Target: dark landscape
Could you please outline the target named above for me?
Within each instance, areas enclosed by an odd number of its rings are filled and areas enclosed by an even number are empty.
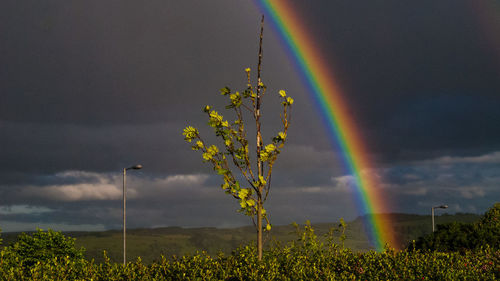
[[[255,232],[252,226],[235,228],[216,228],[212,227],[198,228],[190,228],[172,227],[148,229],[127,229],[127,253],[129,261],[133,261],[140,257],[144,263],[150,263],[159,259],[161,255],[166,257],[186,255],[204,251],[210,255],[215,256],[219,253],[229,254],[240,246],[248,244],[255,240]],[[76,246],[86,248],[86,258],[93,259],[97,262],[103,262],[103,251],[107,251],[107,256],[111,258],[111,261],[119,263],[122,259],[122,230],[110,230],[101,232],[68,232],[64,235],[76,238]],[[395,224],[397,235],[403,246],[407,243],[431,232],[431,216],[407,214],[392,214],[391,218]],[[353,221],[347,222],[345,247],[360,252],[374,250],[366,236],[362,218],[358,218]],[[296,229],[291,225],[275,226],[267,238],[267,246],[271,245],[276,242],[285,243],[297,239]],[[436,217],[436,224],[442,224],[454,222],[471,223],[479,219],[481,215],[473,214],[444,214]],[[337,229],[339,222],[330,223],[313,223],[312,225],[319,239],[323,237],[332,228]],[[14,241],[19,233],[3,233],[4,245]],[[338,238],[340,233],[335,231],[334,236]]]

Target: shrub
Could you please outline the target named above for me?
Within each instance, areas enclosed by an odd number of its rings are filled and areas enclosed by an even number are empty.
[[[16,261],[20,265],[30,267],[39,262],[43,262],[57,258],[67,258],[70,260],[78,260],[83,259],[85,251],[83,248],[79,249],[75,249],[75,239],[70,237],[66,237],[60,232],[49,230],[45,232],[39,228],[37,231],[30,235],[25,233],[20,234],[14,243],[4,249],[4,255],[9,258]]]
[[[456,222],[447,224],[439,225],[435,232],[419,238],[414,245],[410,244],[407,248],[411,249],[416,246],[416,249],[444,251],[463,251],[467,249],[478,249],[482,247],[488,246],[496,249],[500,249],[500,203],[496,203],[493,207],[488,210],[482,217],[479,222],[473,224],[457,223]]]
[[[111,263],[105,254],[103,263],[98,264],[81,259],[74,259],[69,256],[48,258],[41,262],[37,262],[28,268],[24,268],[15,263],[8,263],[5,250],[0,253],[0,280],[182,280],[498,280],[499,276],[500,251],[487,248],[470,251],[445,253],[434,251],[409,250],[397,251],[388,248],[383,252],[356,253],[331,243],[332,239],[328,239],[323,243],[318,240],[311,226],[307,225],[302,229],[298,229],[299,239],[284,246],[274,245],[264,253],[262,261],[258,261],[256,254],[257,250],[254,245],[240,247],[229,256],[219,255],[215,257],[202,253],[169,259],[164,257],[150,265],[146,265],[139,259],[135,262],[129,262],[126,266],[116,263]]]

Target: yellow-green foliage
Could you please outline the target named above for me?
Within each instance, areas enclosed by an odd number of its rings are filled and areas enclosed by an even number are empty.
[[[282,112],[280,116],[282,125],[281,130],[273,137],[269,143],[265,144],[260,131],[260,100],[266,90],[266,86],[260,81],[256,87],[252,85],[250,77],[250,68],[245,69],[247,77],[247,87],[241,92],[233,91],[227,87],[221,89],[221,95],[227,97],[229,104],[225,107],[234,113],[235,119],[231,121],[208,105],[203,107],[203,111],[207,114],[209,126],[213,128],[215,135],[222,141],[220,147],[205,142],[197,129],[188,125],[183,131],[184,139],[191,144],[191,149],[201,152],[203,161],[209,163],[217,174],[221,175],[223,182],[220,186],[225,192],[239,201],[240,212],[251,217],[256,223],[259,210],[266,223],[265,230],[270,231],[271,225],[262,204],[266,201],[270,188],[272,168],[286,141],[290,117],[290,111],[294,100],[283,90],[278,91],[282,101]],[[260,169],[252,170],[249,146],[250,140],[247,135],[247,126],[253,122],[244,123],[244,115],[253,119],[258,137],[256,161],[259,163]],[[239,172],[245,181],[241,182],[235,172]]]
[[[227,256],[221,255],[213,257],[203,253],[168,259],[162,257],[150,265],[146,265],[139,259],[135,262],[129,262],[125,267],[121,264],[113,263],[105,256],[104,262],[99,264],[84,259],[66,256],[47,259],[28,266],[15,253],[3,250],[0,254],[0,280],[497,280],[500,276],[500,251],[489,248],[483,248],[471,251],[446,253],[429,251],[410,250],[398,251],[388,249],[380,253],[372,251],[365,253],[356,253],[332,243],[332,238],[323,243],[318,240],[311,226],[307,223],[303,230],[297,227],[298,240],[283,246],[275,245],[265,252],[261,263],[257,259],[255,246],[243,246]]]

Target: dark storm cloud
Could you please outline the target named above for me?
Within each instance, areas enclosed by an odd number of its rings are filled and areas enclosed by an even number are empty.
[[[252,7],[243,5],[227,5],[229,2],[207,3],[153,1],[136,5],[134,1],[118,2],[85,1],[57,2],[22,1],[2,3],[2,69],[1,82],[2,100],[0,114],[1,120],[28,122],[92,123],[96,124],[137,122],[179,119],[178,111],[171,112],[175,106],[184,105],[187,100],[206,100],[200,92],[219,88],[214,82],[227,81],[227,77],[246,62],[249,54],[253,54],[256,48],[254,37],[247,39],[248,31],[257,31],[257,26],[225,24],[224,13],[234,14],[238,9]],[[242,23],[248,16],[233,18],[232,21],[238,20]],[[218,78],[209,74],[216,68]],[[184,112],[193,107],[185,107]]]
[[[2,229],[9,231],[51,225],[65,229],[99,229],[120,227],[121,206],[120,202],[121,169],[137,163],[146,167],[130,175],[130,226],[137,227],[174,225],[195,226],[229,226],[247,224],[249,219],[234,212],[239,206],[219,190],[220,180],[182,138],[181,131],[188,123],[196,126],[209,142],[214,142],[201,107],[212,103],[221,113],[225,102],[217,90],[226,85],[237,91],[246,85],[244,68],[250,67],[255,71],[259,13],[251,1],[150,1],[139,4],[133,1],[34,1],[3,1],[0,5],[0,207]],[[500,184],[496,159],[500,150],[500,73],[498,40],[487,34],[500,34],[500,22],[480,18],[481,7],[472,1],[422,1],[407,3],[396,1],[293,1],[295,5],[323,57],[332,68],[360,132],[377,165],[368,171],[381,176],[397,211],[420,212],[434,202],[448,201],[452,211],[483,212],[498,195],[494,188]],[[264,136],[267,142],[279,129],[279,89],[285,89],[295,100],[287,145],[274,168],[273,188],[268,207],[274,223],[350,219],[358,215],[353,203],[352,185],[339,152],[331,148],[332,141],[320,120],[318,111],[270,26],[265,25],[263,77],[269,88],[263,104]]]
[[[165,172],[174,173],[185,171],[189,166],[191,171],[200,167],[197,155],[193,154],[183,141],[181,133],[185,124],[179,123],[121,124],[114,126],[83,126],[67,124],[47,123],[20,123],[4,122],[2,128],[3,136],[0,140],[1,147],[10,148],[3,150],[0,164],[4,173],[9,174],[16,172],[51,173],[63,170],[86,170],[117,171],[126,166],[139,161],[148,166],[148,172]]]
[[[385,119],[384,126],[367,130],[369,137],[373,137],[377,141],[376,146],[384,153],[383,157],[387,159],[424,159],[449,154],[473,155],[497,150],[500,130],[500,111],[496,110],[500,107],[500,98],[481,95],[464,95],[454,94],[414,97],[399,104],[397,108],[393,108],[391,116]]]
[[[397,1],[365,1],[361,2],[329,1],[319,5],[296,0],[297,5],[307,19],[315,38],[319,39],[318,46],[326,56],[333,58],[333,67],[348,100],[351,112],[355,117],[372,151],[379,153],[379,157],[386,161],[411,159],[415,157],[427,157],[444,152],[439,150],[453,147],[454,152],[471,153],[470,147],[479,142],[489,149],[498,149],[500,112],[496,109],[500,103],[500,66],[496,58],[500,47],[487,40],[485,31],[496,34],[500,31],[500,22],[486,28],[481,22],[483,16],[473,1],[418,1],[410,4]]]
[[[82,170],[115,170],[140,160],[152,172],[185,172],[201,166],[182,140],[181,131],[188,123],[200,126],[207,124],[200,110],[205,103],[223,106],[223,99],[217,99],[218,89],[226,85],[245,85],[244,67],[255,64],[257,47],[258,15],[251,2],[235,4],[231,1],[210,3],[152,1],[138,6],[131,2],[51,2],[26,1],[3,3],[0,17],[4,24],[0,25],[1,46],[0,59],[3,66],[0,73],[0,125],[2,129],[1,145],[9,149],[3,150],[0,165],[10,179],[12,173],[26,171],[44,173],[75,169]]]

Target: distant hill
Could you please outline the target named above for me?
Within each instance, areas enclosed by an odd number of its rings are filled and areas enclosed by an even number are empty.
[[[180,256],[198,251],[204,251],[211,255],[215,255],[221,252],[227,254],[241,245],[248,244],[255,240],[255,232],[253,226],[234,228],[215,228],[211,227],[193,228],[172,227],[149,229],[127,229],[127,257],[130,262],[140,256],[145,263],[149,263],[163,255],[169,257],[173,255]],[[66,235],[76,238],[76,247],[85,247],[87,258],[93,258],[100,263],[103,259],[104,249],[113,262],[122,262],[122,230],[111,230],[100,232],[67,232]],[[390,217],[398,238],[404,244],[421,236],[431,232],[431,219],[429,215],[398,214],[391,214]],[[364,230],[363,217],[359,217],[347,223],[345,247],[358,251],[367,251],[372,249]],[[274,226],[271,232],[267,237],[267,246],[274,241],[285,242],[297,239],[294,226],[288,225],[286,226]],[[474,214],[458,214],[451,215],[446,214],[435,217],[436,224],[440,224],[452,222],[459,222],[470,223],[479,220],[480,215]],[[326,234],[333,227],[337,227],[339,223],[317,223],[312,225],[318,237]],[[15,240],[18,233],[2,233],[4,246]],[[334,236],[338,237],[340,235],[337,231]]]

